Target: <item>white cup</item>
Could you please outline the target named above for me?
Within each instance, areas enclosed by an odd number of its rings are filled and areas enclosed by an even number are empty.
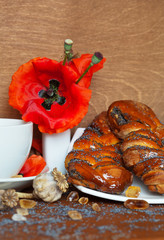
[[[20,170],[24,164],[27,158],[31,148],[33,135],[33,123],[31,122],[25,122],[22,120],[16,119],[12,119],[0,118],[0,178],[9,178],[19,173]]]

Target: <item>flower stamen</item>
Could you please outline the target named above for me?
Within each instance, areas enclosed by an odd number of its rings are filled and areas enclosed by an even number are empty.
[[[50,81],[49,79],[49,83],[50,87],[46,90],[40,90],[39,93],[38,93],[41,98],[44,98],[44,102],[41,105],[47,110],[51,110],[51,107],[54,102],[56,102],[60,105],[62,105],[66,102],[66,98],[64,96],[60,96],[58,90],[60,83],[59,81],[55,79],[51,79]]]

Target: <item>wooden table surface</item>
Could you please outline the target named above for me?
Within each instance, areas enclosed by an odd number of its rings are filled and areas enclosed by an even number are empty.
[[[112,240],[122,240],[126,239],[133,240],[150,240],[148,239],[160,240],[164,239],[164,205],[150,205],[146,210],[133,210],[125,208],[122,202],[118,202],[110,200],[107,200],[85,194],[81,192],[78,192],[80,197],[89,197],[89,202],[85,205],[83,205],[78,202],[71,202],[66,199],[70,191],[77,191],[75,187],[70,187],[67,193],[63,194],[61,199],[53,203],[46,203],[37,199],[37,205],[33,208],[28,210],[30,214],[26,216],[27,220],[19,222],[14,221],[11,219],[16,210],[19,206],[11,209],[1,210],[0,215],[0,239],[5,240],[13,239],[18,240],[26,239],[33,240],[48,240],[52,239],[71,240],[93,240],[97,239]],[[68,215],[68,211],[75,210],[82,214],[82,220],[72,220]],[[101,208],[101,212],[97,212],[92,209],[92,203],[98,203]]]
[[[107,60],[102,70],[94,74],[91,85],[92,95],[88,112],[79,126],[84,127],[100,112],[107,109],[112,102],[119,99],[130,99],[143,102],[151,107],[163,123],[164,121],[164,96],[163,92],[164,86],[164,0],[84,0],[80,1],[74,0],[39,0],[35,1],[31,0],[0,0],[0,113],[0,117],[15,118],[21,117],[17,110],[12,109],[8,104],[8,89],[12,75],[20,65],[36,57],[48,57],[57,60],[63,59],[63,43],[66,38],[71,38],[74,42],[74,51],[80,53],[93,53],[100,50]],[[71,239],[110,239],[114,240],[121,239],[164,239],[164,205],[152,205],[146,210],[130,210],[125,208],[122,203],[95,198],[89,196],[89,204],[83,205],[66,201],[66,194],[60,201],[50,204],[39,202],[35,208],[30,210],[26,222],[13,222],[10,217],[15,213],[15,209],[0,212],[0,239]],[[76,209],[82,213],[83,219],[79,221],[72,221],[67,214],[68,209]],[[98,214],[91,209],[91,202],[98,202],[102,209]]]
[[[11,209],[1,210],[0,215],[0,239],[12,239],[19,240],[23,239],[36,240],[40,239],[43,240],[54,239],[69,240],[102,239],[106,240],[131,239],[149,239],[160,240],[164,239],[164,218],[163,214],[164,210],[164,205],[150,205],[148,209],[142,210],[131,210],[124,207],[123,203],[91,196],[78,191],[75,187],[70,187],[68,192],[62,195],[62,198],[53,203],[46,203],[37,199],[37,205],[33,208],[28,210],[29,214],[26,221],[17,222],[12,220],[11,217],[16,213],[16,209],[20,206]],[[67,200],[68,193],[73,190],[78,192],[80,197],[89,197],[89,202],[85,205],[83,205],[78,202],[71,202]],[[82,215],[82,220],[72,220],[68,215],[68,210],[74,210],[79,211]],[[92,209],[92,203],[98,203],[101,208],[101,212],[97,212]]]

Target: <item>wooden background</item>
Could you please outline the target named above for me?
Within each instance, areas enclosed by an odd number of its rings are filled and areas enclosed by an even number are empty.
[[[0,0],[0,106],[0,117],[20,118],[19,112],[8,105],[8,88],[11,81],[11,76],[18,68],[22,64],[35,57],[46,57],[58,60],[61,60],[63,56],[63,43],[66,38],[71,38],[74,42],[73,48],[75,52],[81,53],[93,53],[100,50],[107,59],[104,68],[100,71],[94,74],[91,85],[92,93],[89,110],[86,116],[82,121],[79,126],[86,126],[94,117],[98,113],[106,109],[113,101],[121,99],[131,99],[142,102],[150,106],[155,112],[162,122],[164,122],[164,96],[163,92],[164,86],[164,0],[57,0],[39,0],[35,1],[31,0]]]

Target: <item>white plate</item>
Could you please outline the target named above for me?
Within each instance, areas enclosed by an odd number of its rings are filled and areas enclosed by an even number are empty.
[[[139,197],[136,199],[142,199],[147,201],[148,203],[153,204],[163,204],[164,202],[164,195],[162,195],[150,192],[147,188],[139,179],[134,176],[133,183],[132,185],[137,186],[138,186],[141,188],[141,192]],[[90,189],[82,186],[75,185],[76,188],[85,193],[91,195],[102,198],[112,200],[124,202],[125,201],[128,199],[130,199],[125,196],[125,191],[121,194],[119,195],[115,194],[111,194],[105,193],[95,190]],[[81,136],[84,130],[84,128],[78,128],[74,135],[72,139],[69,147],[69,151],[71,151],[74,141]]]
[[[29,177],[13,178],[0,178],[0,189],[9,189],[22,190],[27,187],[30,187],[31,186],[33,181],[36,176],[31,176],[33,177]],[[49,170],[47,166],[41,171],[43,172],[47,172]]]

